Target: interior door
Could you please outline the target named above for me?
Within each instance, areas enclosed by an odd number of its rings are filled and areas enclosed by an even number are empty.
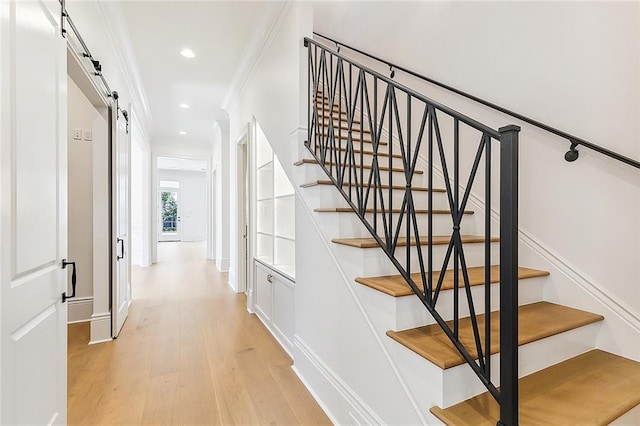
[[[56,1],[1,1],[0,9],[0,424],[66,424],[66,388],[67,310],[61,296],[66,289],[67,269],[62,269],[67,250],[66,115],[66,44],[60,30],[60,4]]]
[[[123,114],[115,105],[111,110],[112,132],[112,187],[113,193],[112,216],[113,223],[112,270],[112,295],[111,302],[112,330],[113,338],[117,337],[128,315],[128,311],[131,300],[131,289],[130,272],[131,268],[130,243],[130,161],[131,154],[130,139],[127,123]]]

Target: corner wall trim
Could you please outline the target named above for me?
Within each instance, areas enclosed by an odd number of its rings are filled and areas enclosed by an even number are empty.
[[[317,371],[351,407],[367,424],[372,424],[383,425],[384,421],[336,374],[297,334],[294,338],[294,345],[307,360]],[[294,365],[292,368],[297,375],[330,418],[333,423],[337,424],[334,418],[310,387],[305,379]]]
[[[91,315],[91,324],[90,345],[100,343],[111,341],[113,340],[111,333],[111,315],[108,311],[107,313],[99,313]]]

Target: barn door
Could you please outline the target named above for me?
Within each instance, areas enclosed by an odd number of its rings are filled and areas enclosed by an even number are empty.
[[[62,297],[67,290],[67,274],[72,269],[71,265],[64,269],[67,254],[66,87],[66,43],[60,31],[60,4],[56,1],[1,1],[0,6],[0,424],[66,424],[66,387],[67,309]]]
[[[130,246],[130,159],[131,155],[130,142],[130,135],[128,130],[127,117],[117,108],[117,104],[111,109],[112,135],[112,197],[113,201],[112,208],[113,234],[112,259],[112,302],[111,306],[112,322],[112,330],[113,338],[117,337],[128,315],[128,311],[131,300],[131,286],[130,275],[131,267]]]

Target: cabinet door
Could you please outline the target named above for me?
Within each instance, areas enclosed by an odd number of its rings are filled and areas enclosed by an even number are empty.
[[[268,269],[256,262],[256,271],[255,276],[256,284],[255,288],[256,294],[255,298],[256,302],[256,311],[261,316],[264,321],[270,322],[272,317],[273,297],[273,286],[272,284],[273,276]]]
[[[294,284],[285,278],[278,276],[273,285],[273,289],[274,295],[273,299],[274,303],[273,312],[273,324],[280,333],[289,347],[288,350],[292,352],[293,346],[293,341],[295,329],[294,324],[295,313]]]

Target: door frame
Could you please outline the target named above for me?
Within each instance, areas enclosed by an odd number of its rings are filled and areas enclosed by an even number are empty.
[[[239,293],[248,293],[249,271],[249,265],[251,238],[249,214],[251,207],[251,200],[249,196],[250,168],[248,163],[249,157],[249,141],[251,133],[251,124],[247,123],[244,130],[236,141],[236,235],[237,239],[236,252],[235,290]]]
[[[84,95],[102,116],[104,128],[101,132],[93,132],[92,138],[93,180],[92,188],[93,206],[93,303],[90,330],[90,344],[112,341],[111,322],[111,263],[112,259],[111,248],[112,217],[110,204],[112,187],[111,182],[110,159],[111,145],[109,123],[109,111],[110,103],[103,90],[98,87],[88,59],[82,57],[77,53],[80,49],[75,46],[71,38],[67,36],[67,74],[80,89]],[[109,205],[108,209],[104,209],[104,205]]]
[[[254,115],[248,126],[249,137],[247,145],[247,163],[248,171],[247,175],[248,183],[248,197],[249,201],[248,218],[248,227],[249,231],[248,238],[248,266],[247,287],[246,291],[247,297],[247,310],[251,313],[255,313],[255,298],[256,294],[255,289],[255,259],[256,244],[254,238],[255,234],[254,230],[257,229],[257,216],[255,200],[256,196],[256,158],[257,121]]]
[[[213,193],[212,178],[213,174],[212,165],[212,153],[198,150],[183,150],[176,148],[158,146],[153,148],[151,152],[151,206],[157,206],[151,210],[151,249],[150,264],[157,263],[158,259],[158,211],[157,207],[158,203],[159,186],[158,171],[158,158],[161,157],[206,161],[207,166],[206,173],[206,185],[205,189],[207,197],[206,200],[206,222],[207,226],[206,237],[206,250],[205,259],[209,254],[214,252],[214,243],[213,232],[210,231],[215,222],[213,206]]]

